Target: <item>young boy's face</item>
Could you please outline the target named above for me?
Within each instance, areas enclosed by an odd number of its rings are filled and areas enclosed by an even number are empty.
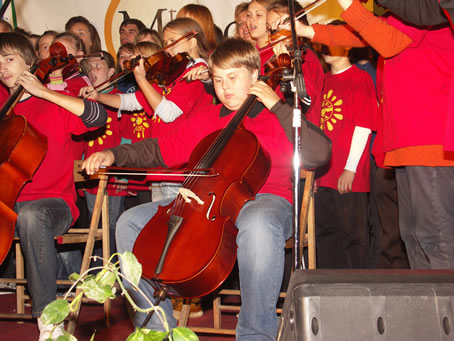
[[[16,87],[16,82],[18,78],[24,71],[29,69],[29,67],[24,60],[16,51],[12,50],[4,50],[0,55],[0,79],[7,88],[12,89]]]
[[[248,89],[257,81],[258,71],[251,72],[244,67],[224,69],[214,66],[212,71],[213,75],[214,88],[219,99],[229,110],[238,110],[248,96]]]
[[[113,74],[115,70],[113,68],[109,68],[105,60],[98,57],[91,57],[87,62],[87,70],[90,81],[94,86],[96,86],[108,80]]]

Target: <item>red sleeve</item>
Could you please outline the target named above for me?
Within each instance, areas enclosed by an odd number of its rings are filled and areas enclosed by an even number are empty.
[[[201,95],[206,95],[205,89],[203,83],[200,81],[193,81],[188,83],[182,79],[187,72],[192,69],[202,64],[199,63],[189,68],[175,81],[175,85],[168,91],[170,91],[166,98],[174,103],[181,109],[183,113],[190,113],[194,109],[195,105],[199,103]]]
[[[150,117],[153,116],[154,112],[153,108],[150,106],[142,91],[139,89],[134,93],[138,101],[143,108],[143,109]]]

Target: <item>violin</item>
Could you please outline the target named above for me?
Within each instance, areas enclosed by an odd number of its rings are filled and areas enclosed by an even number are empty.
[[[173,82],[180,75],[185,71],[187,64],[193,59],[186,53],[179,53],[172,57],[166,50],[181,43],[185,39],[190,39],[196,36],[199,33],[192,31],[187,33],[162,49],[153,54],[152,56],[148,57],[137,56],[133,59],[124,61],[125,70],[113,76],[108,80],[96,86],[94,91],[101,91],[110,87],[119,82],[123,78],[132,72],[142,58],[146,60],[144,64],[146,71],[148,80],[161,86],[165,86]],[[166,69],[160,69],[160,66],[164,67]]]
[[[286,17],[280,25],[282,28],[274,30],[269,29],[269,45],[265,46],[258,50],[261,54],[268,51],[275,45],[286,40],[286,39],[291,38],[292,34],[290,30],[282,27],[289,25],[290,21],[290,17]],[[295,15],[295,20],[301,19],[303,17],[307,15],[312,11],[324,3],[327,0],[315,0],[315,1],[306,6],[299,11]]]
[[[289,70],[292,66],[292,57],[289,53],[284,53],[277,56],[272,56],[264,65],[264,69],[265,77],[273,84],[280,81],[285,73],[285,70]]]
[[[136,57],[131,60],[125,60],[124,65],[128,71],[132,71],[138,64],[140,59],[144,59],[144,66],[146,73],[146,79],[151,83],[155,83],[161,86],[167,86],[173,82],[186,70],[187,66],[193,59],[185,52],[177,53],[174,57],[165,51],[160,51],[147,58],[139,56]]]
[[[20,85],[11,95],[0,110],[0,150],[0,264],[2,263],[10,248],[13,240],[17,215],[14,211],[14,206],[16,199],[25,183],[30,181],[47,153],[47,138],[29,124],[24,116],[14,114],[13,109],[26,90]],[[67,52],[61,44],[53,50],[55,54],[33,66],[30,71],[36,75],[42,81],[48,78],[49,73],[68,65],[68,60],[61,51]]]

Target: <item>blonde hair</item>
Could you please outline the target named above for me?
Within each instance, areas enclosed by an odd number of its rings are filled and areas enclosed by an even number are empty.
[[[172,21],[171,21],[164,27],[163,32],[167,29],[173,31],[182,36],[193,31],[198,33],[195,37],[197,44],[198,51],[201,58],[205,59],[209,56],[209,51],[207,46],[205,42],[205,36],[203,31],[199,24],[194,20],[190,18],[178,18]]]
[[[139,54],[142,56],[148,57],[154,54],[160,50],[161,50],[161,48],[158,44],[151,42],[147,41],[143,41],[136,44],[135,43],[134,50],[134,54]]]
[[[234,13],[235,19],[235,32],[234,37],[239,38],[239,31],[238,33],[240,16],[243,13],[248,11],[249,2],[242,2],[235,7],[235,15]]]
[[[199,24],[202,29],[206,39],[206,44],[211,51],[216,48],[216,41],[215,26],[212,15],[210,11],[206,6],[195,4],[187,4],[178,11],[176,18],[184,18],[182,17],[190,18],[194,20]]]
[[[155,30],[147,28],[145,28],[140,30],[137,34],[134,39],[134,44],[136,44],[142,42],[145,37],[149,35],[151,36],[152,40],[152,42],[160,46],[158,47],[162,48],[162,39],[158,32]]]
[[[258,51],[252,43],[239,38],[228,38],[223,42],[221,43],[211,55],[208,60],[208,66],[212,72],[214,66],[223,69],[236,68],[245,67],[250,73],[260,70],[260,56]]]

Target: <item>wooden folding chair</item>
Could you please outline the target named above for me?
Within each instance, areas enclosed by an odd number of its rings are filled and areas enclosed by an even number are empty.
[[[57,244],[67,244],[86,243],[80,273],[82,274],[88,269],[93,252],[95,240],[102,240],[103,259],[108,259],[110,255],[109,232],[109,219],[108,196],[106,190],[108,177],[105,175],[99,175],[98,191],[91,221],[89,228],[71,228],[64,234],[55,238]],[[31,314],[25,314],[25,301],[30,297],[24,293],[27,282],[25,278],[24,261],[20,245],[19,238],[15,236],[14,241],[16,256],[16,278],[10,278],[0,279],[0,283],[14,283],[16,286],[15,292],[16,296],[16,313],[0,313],[0,318],[8,318],[21,320],[32,318]],[[68,332],[73,333],[79,313],[79,309],[70,315],[68,327]],[[74,172],[75,178],[75,182],[87,181],[81,174],[80,168],[81,162],[76,160]],[[109,321],[110,309],[110,302],[108,299],[104,305],[107,321]],[[71,285],[72,282],[68,280],[58,280],[57,285]],[[98,228],[101,215],[102,217],[102,227]]]
[[[308,262],[308,269],[316,269],[315,229],[315,216],[313,192],[315,172],[311,171],[301,170],[301,178],[305,180],[301,206],[300,225],[300,237],[302,240],[299,252],[302,257],[303,248],[307,246]],[[240,312],[240,306],[232,304],[224,304],[221,297],[228,296],[240,296],[240,290],[222,289],[217,294],[213,301],[213,327],[205,327],[191,326],[190,329],[197,333],[229,335],[235,335],[235,330],[222,328],[221,320],[222,312]],[[179,326],[186,327],[189,319],[190,311],[190,300],[185,300],[182,309],[178,323]],[[292,238],[287,241],[285,248],[293,248],[294,239]],[[286,292],[280,292],[280,298],[285,298]],[[281,309],[277,308],[277,313],[281,314]]]

